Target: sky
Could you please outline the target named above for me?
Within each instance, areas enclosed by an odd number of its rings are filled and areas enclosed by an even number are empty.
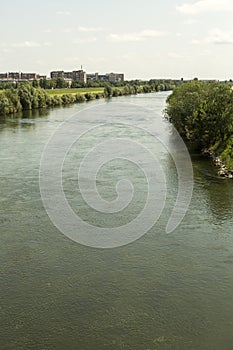
[[[0,43],[0,72],[13,71],[34,72],[48,75],[51,70],[76,70],[82,68],[88,73],[98,72],[102,74],[112,72],[125,73],[126,80],[135,79],[167,78],[178,79],[191,79],[196,77],[200,79],[214,79],[227,80],[233,78],[233,0],[119,0],[115,1],[105,0],[91,0],[87,1],[75,0],[42,0],[38,1],[26,0],[17,1],[11,0],[5,1],[1,0],[0,6],[1,12],[0,30],[1,34]]]

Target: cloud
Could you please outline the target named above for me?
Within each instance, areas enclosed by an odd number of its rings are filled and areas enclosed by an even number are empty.
[[[69,16],[72,14],[68,11],[57,11],[56,14],[58,15]]]
[[[201,13],[212,12],[226,12],[233,11],[233,1],[231,0],[200,0],[193,3],[194,4],[186,3],[176,7],[177,11],[178,11],[185,14],[193,14],[193,15]]]
[[[33,48],[46,47],[51,46],[51,43],[46,42],[42,43],[31,41],[23,41],[25,42],[12,43],[6,44],[6,43],[1,45],[2,47],[11,48]]]
[[[77,39],[74,41],[72,42],[75,44],[81,44],[92,43],[97,41],[97,38],[93,37],[93,38]]]
[[[137,33],[119,34],[110,34],[108,37],[109,40],[115,42],[136,42],[154,38],[163,36],[166,33],[154,30],[144,30],[142,31]]]
[[[73,28],[65,28],[61,30],[61,32],[66,33],[72,33],[74,31]]]
[[[195,19],[188,19],[184,21],[183,20],[183,24],[188,25],[196,24],[197,22],[197,20]]]
[[[80,31],[85,32],[99,32],[103,30],[103,28],[99,27],[85,27],[81,26],[77,29]]]
[[[99,32],[103,30],[101,27],[80,27],[76,28],[72,27],[69,27],[61,29],[61,32],[66,33],[76,32],[78,31],[84,33],[90,33]]]
[[[2,53],[8,53],[12,52],[12,50],[4,47],[2,46],[1,45],[0,49]]]
[[[180,59],[184,57],[183,55],[182,57],[182,55],[175,52],[170,52],[169,54],[168,52],[168,57],[171,58],[176,59]]]
[[[168,52],[168,55],[167,53],[168,58],[169,58],[173,60],[179,61],[183,60],[183,61],[185,60],[186,61],[191,59],[193,57],[189,54],[184,52],[179,53],[181,52]]]
[[[211,30],[205,38],[200,40],[196,39],[195,39],[191,42],[194,44],[208,44],[227,45],[232,45],[233,43],[233,31],[226,32],[218,28]]]

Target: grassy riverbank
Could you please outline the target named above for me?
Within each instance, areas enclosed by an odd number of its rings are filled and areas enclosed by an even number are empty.
[[[86,93],[104,93],[104,89],[103,87],[99,87],[97,88],[72,88],[60,89],[56,89],[46,90],[47,93],[51,96],[59,96],[67,94],[73,94],[71,95],[79,94],[83,95]]]
[[[40,87],[33,87],[33,85],[28,83],[22,83],[17,86],[1,90],[0,99],[0,116],[4,116],[9,114],[13,114],[23,110],[27,110],[48,108],[58,106],[63,106],[75,103],[82,103],[97,99],[115,97],[127,95],[132,95],[140,93],[148,93],[156,91],[151,85],[130,85],[130,84],[118,87],[109,84],[104,87],[67,88],[57,89],[44,89]]]

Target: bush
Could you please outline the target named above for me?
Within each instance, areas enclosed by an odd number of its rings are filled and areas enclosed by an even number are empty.
[[[65,94],[61,96],[62,101],[63,105],[71,104],[75,102],[76,101],[75,96],[74,96],[71,94]]]
[[[208,83],[196,81],[192,81],[178,86],[167,99],[168,106],[166,110],[168,116],[182,137],[198,144],[200,148],[208,148],[214,150],[216,154],[224,159],[229,167],[232,167],[232,157],[233,111],[233,91],[229,83],[216,82]]]
[[[86,92],[85,97],[87,101],[94,100],[95,99],[95,95],[91,93],[87,93]]]
[[[80,94],[76,94],[75,97],[77,103],[82,103],[86,101],[86,97],[84,95]]]
[[[61,106],[63,102],[61,96],[56,95],[52,97],[51,100],[51,105],[54,106]]]

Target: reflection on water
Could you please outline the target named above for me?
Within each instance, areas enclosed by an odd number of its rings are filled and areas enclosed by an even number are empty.
[[[211,211],[213,223],[219,225],[226,220],[232,221],[233,216],[233,190],[232,181],[228,179],[220,178],[217,174],[217,168],[213,164],[211,160],[206,157],[201,156],[194,151],[196,150],[191,150],[192,154],[191,153],[195,175],[195,184],[197,189],[205,196],[206,204],[210,211]]]
[[[13,128],[16,127],[20,127],[25,128],[30,127],[36,124],[36,120],[35,119],[47,117],[51,111],[50,111],[46,109],[37,109],[35,110],[27,110],[16,114],[3,117],[2,115],[0,118],[0,131],[5,127],[9,127]]]
[[[177,178],[175,166],[170,156],[163,148],[159,149],[160,159],[166,175],[168,189],[166,207],[158,223],[141,239],[133,244],[121,248],[106,251],[84,247],[66,239],[51,223],[43,207],[40,196],[38,177],[40,160],[44,145],[60,123],[84,106],[75,106],[70,108],[28,112],[20,116],[8,117],[0,122],[0,232],[1,312],[0,348],[12,350],[38,349],[59,350],[67,349],[96,350],[122,349],[132,350],[161,349],[184,350],[189,349],[232,350],[233,302],[232,296],[233,282],[233,234],[232,230],[233,182],[216,178],[214,170],[209,160],[193,154],[194,180],[194,191],[190,208],[183,222],[176,230],[174,235],[165,235],[163,232],[177,195]],[[64,189],[71,204],[77,209],[76,173],[77,159],[72,151],[64,165]],[[100,193],[108,199],[115,195],[114,176],[117,167],[120,177],[124,164],[113,162],[97,180]],[[165,106],[166,93],[117,98],[120,101],[140,104],[160,112]],[[135,201],[127,215],[133,215],[141,198],[140,191],[144,191],[143,175],[132,167],[129,171],[139,192],[135,194]],[[140,114],[135,116],[141,125],[155,122],[153,114],[145,121]],[[88,220],[93,220],[93,212],[83,207],[82,214]],[[126,119],[135,117],[125,111]]]
[[[207,192],[208,198],[208,205],[209,205],[215,219],[215,221],[216,225],[217,225],[227,220],[231,221],[233,225],[233,193],[232,184],[230,184],[230,181],[221,179],[223,180],[217,180],[210,185]],[[218,199],[218,201],[216,201],[216,196]]]

